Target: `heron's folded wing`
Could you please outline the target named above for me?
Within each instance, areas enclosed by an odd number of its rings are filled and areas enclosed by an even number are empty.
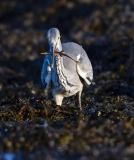
[[[86,53],[83,48],[81,48],[81,52],[79,56],[78,54],[79,59],[79,63],[77,65],[77,71],[79,75],[83,78],[88,85],[91,84],[91,83],[93,79],[93,71],[91,63]]]
[[[66,57],[63,59],[67,59],[66,60],[64,64],[64,67],[69,70],[73,70],[74,69],[75,71],[77,67],[77,72],[79,75],[79,76],[83,78],[88,85],[92,83],[91,82],[93,79],[93,71],[91,63],[85,51],[82,47],[82,46],[79,45],[73,42],[69,42],[67,43],[62,44],[62,48],[63,48],[65,54],[69,56],[76,61],[79,61],[79,63],[73,67],[72,66],[74,62],[73,60],[70,65],[70,62],[69,64],[70,59]]]

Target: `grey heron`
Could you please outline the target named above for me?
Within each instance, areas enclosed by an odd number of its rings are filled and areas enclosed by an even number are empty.
[[[88,86],[89,85],[90,85],[93,79],[93,72],[91,63],[84,49],[79,45],[73,42],[63,43],[61,43],[60,38],[60,33],[58,29],[56,28],[50,28],[52,29],[48,30],[47,35],[46,37],[49,43],[50,48],[51,49],[47,52],[41,54],[45,54],[44,61],[41,73],[41,78],[42,82],[45,86],[46,90],[52,89],[52,93],[54,100],[55,101],[57,105],[62,105],[62,101],[64,97],[68,97],[73,95],[77,93],[78,95],[78,102],[80,109],[82,109],[81,104],[81,95],[83,88],[83,84],[80,79],[80,77],[82,77]]]

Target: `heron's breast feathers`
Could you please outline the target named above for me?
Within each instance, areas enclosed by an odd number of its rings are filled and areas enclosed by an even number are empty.
[[[65,76],[63,69],[63,65],[61,61],[61,57],[60,56],[56,56],[56,65],[57,73],[59,80],[60,85],[67,91],[72,91],[72,87],[75,86],[69,82],[68,81],[67,76]]]

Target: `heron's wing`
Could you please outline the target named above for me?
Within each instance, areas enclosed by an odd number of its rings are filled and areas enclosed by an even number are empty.
[[[48,69],[47,71],[48,66],[51,66],[51,56],[47,55],[44,57],[44,60],[41,72],[41,80],[44,86],[45,85],[46,87],[46,78],[48,74]]]
[[[73,60],[70,64],[69,61],[70,61],[69,58],[65,57],[63,58],[67,60],[62,62],[64,62],[64,66],[66,69],[71,71],[71,70],[75,71],[74,70],[78,72],[79,76],[81,76],[85,81],[88,85],[92,83],[91,82],[93,78],[93,71],[91,63],[85,51],[82,47],[83,46],[81,46],[77,44],[72,42],[70,42],[62,44],[62,47],[64,51],[64,55],[65,54],[69,56],[75,60],[75,61],[79,61],[80,62],[75,65],[74,64]]]
[[[81,50],[81,54],[80,54],[77,56],[78,58],[79,63],[77,63],[77,68],[76,66],[78,74],[83,78],[88,85],[90,85],[93,79],[93,71],[91,63],[86,53],[82,47]]]

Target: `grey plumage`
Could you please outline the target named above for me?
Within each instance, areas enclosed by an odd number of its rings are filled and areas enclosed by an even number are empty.
[[[57,105],[61,105],[64,97],[68,97],[77,93],[78,93],[78,100],[80,108],[81,108],[81,94],[83,86],[82,82],[80,80],[79,76],[82,77],[87,84],[90,85],[92,80],[93,80],[93,72],[91,63],[84,49],[79,45],[75,43],[71,42],[61,44],[60,39],[60,34],[57,28],[52,28],[48,31],[47,36],[50,47],[49,53],[45,56],[43,65],[41,73],[41,79],[43,84],[45,85],[46,89],[52,88],[52,93],[55,101]],[[56,51],[61,52],[62,50],[64,51],[64,55],[60,56],[54,56]]]

